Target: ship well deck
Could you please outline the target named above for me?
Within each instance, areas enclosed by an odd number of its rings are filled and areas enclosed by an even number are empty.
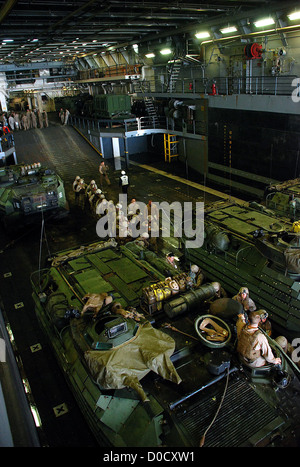
[[[94,178],[99,183],[98,170],[100,155],[71,127],[61,126],[54,121],[46,128],[14,133],[18,162],[30,163],[39,162],[58,171],[65,183],[65,188],[70,207],[70,216],[58,222],[48,221],[43,229],[42,221],[21,231],[17,230],[10,236],[0,227],[1,250],[0,272],[2,277],[0,284],[1,308],[12,331],[18,361],[27,379],[31,398],[39,414],[41,425],[38,429],[42,445],[53,447],[95,447],[97,444],[83,417],[55,359],[50,346],[38,324],[34,311],[34,305],[31,294],[30,274],[45,264],[47,257],[58,251],[98,241],[95,229],[95,220],[88,211],[78,210],[75,205],[72,189],[72,184],[76,175],[80,175],[88,182]],[[264,418],[264,426],[279,426],[281,422],[277,413],[258,396],[244,379],[239,380],[234,372],[230,377],[226,398],[219,415],[221,420],[214,425],[207,436],[207,444],[213,446],[239,446],[251,438],[253,446],[260,437],[261,419]],[[146,203],[151,199],[159,201],[201,201],[210,202],[221,199],[218,192],[212,189],[205,190],[196,182],[179,177],[180,167],[172,164],[166,168],[162,163],[145,156],[130,166],[131,183],[128,195]],[[214,415],[224,389],[226,377],[212,387],[201,391],[201,398],[196,395],[190,397],[188,408],[185,402],[177,404],[172,413],[176,416],[186,437],[195,445]],[[201,348],[198,361],[194,356],[197,345],[191,338],[166,329],[167,332],[175,336],[178,353],[172,358],[180,375],[193,374],[195,378],[189,378],[189,383],[182,384],[180,391],[182,398],[203,386],[211,377],[203,367],[201,359],[208,350]],[[152,384],[157,386],[157,395],[161,404],[166,406],[178,400],[178,395],[172,394],[171,385],[158,377],[154,379],[147,375],[143,383],[150,391]],[[242,420],[251,396],[259,417],[243,424],[243,434],[234,432],[236,420]],[[111,186],[107,188],[107,196],[117,202],[119,191],[118,182],[119,170],[115,170],[114,163],[109,159]],[[298,444],[299,433],[292,431],[290,445]],[[191,334],[193,323],[186,321],[186,333]],[[83,274],[79,280],[84,287]]]

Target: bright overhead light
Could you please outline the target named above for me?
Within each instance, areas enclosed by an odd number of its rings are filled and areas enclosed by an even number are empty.
[[[200,39],[205,38],[206,38],[210,37],[210,33],[206,31],[202,32],[200,32],[195,34],[196,38]]]
[[[288,18],[291,20],[295,20],[300,19],[300,10],[298,11],[297,11],[288,15]]]
[[[261,20],[254,22],[255,26],[257,27],[261,27],[270,25],[275,23],[274,19],[270,17],[266,18],[265,18]]]
[[[163,55],[167,55],[172,53],[171,49],[167,48],[160,50],[160,53]]]
[[[224,28],[220,30],[222,34],[225,34],[235,32],[237,31],[237,28],[234,26],[229,26],[231,27]]]
[[[154,58],[155,56],[155,54],[153,53],[149,53],[145,55],[147,59],[148,58]]]
[[[6,42],[4,43],[9,42],[14,42],[14,40],[12,39],[3,39],[3,42]]]

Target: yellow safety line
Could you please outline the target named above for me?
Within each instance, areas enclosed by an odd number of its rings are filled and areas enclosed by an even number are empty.
[[[88,142],[99,155],[103,158],[103,156],[101,152],[90,142],[88,138],[86,138],[86,136],[81,132],[76,127],[72,125],[75,130]]]
[[[248,205],[249,203],[245,201],[227,194],[221,192],[202,185],[182,178],[168,173],[162,170],[154,168],[150,166],[131,161],[130,160],[130,164],[135,165],[145,169],[156,173],[174,180],[187,185],[206,192],[224,199],[244,205]]]
[[[245,201],[235,197],[228,195],[217,190],[212,189],[203,185],[187,180],[181,178],[181,177],[170,174],[162,170],[154,168],[145,164],[141,164],[133,161],[129,161],[130,164],[138,166],[145,169],[161,175],[179,182],[195,188],[221,198],[227,200],[243,205],[248,205],[249,203]],[[102,154],[75,126],[72,127],[88,142],[99,155],[103,158]]]

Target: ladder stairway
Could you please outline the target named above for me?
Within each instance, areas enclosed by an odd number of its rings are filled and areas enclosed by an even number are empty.
[[[145,82],[143,82],[139,79],[131,79],[132,83],[134,92],[138,92],[138,93],[142,94],[146,109],[149,117],[153,119],[155,125],[159,122],[159,119],[154,105],[153,98],[145,95],[145,92],[148,92],[149,89],[145,89],[145,88],[149,87],[149,83]]]
[[[184,62],[189,64],[192,65],[200,65],[201,63],[198,59],[190,55],[187,55],[183,56],[178,56],[172,60],[170,61],[171,65],[168,83],[167,90],[167,92],[173,93],[176,92],[176,84],[180,74],[182,65]]]
[[[169,78],[168,83],[167,91],[171,93],[176,91],[176,83],[178,79],[181,69],[182,64],[182,60],[180,57],[179,59],[175,59],[172,61],[172,65]]]
[[[164,134],[164,150],[165,162],[171,162],[172,158],[177,157],[179,156],[178,151],[178,141],[176,137],[176,135],[170,134]]]

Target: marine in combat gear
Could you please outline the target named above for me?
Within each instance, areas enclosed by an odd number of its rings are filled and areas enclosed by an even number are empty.
[[[254,311],[256,310],[256,306],[253,300],[250,298],[249,293],[249,289],[246,287],[241,287],[238,293],[233,297],[232,298],[237,301],[242,305],[245,312],[249,312]]]
[[[243,363],[252,368],[262,367],[268,363],[273,364],[281,364],[281,359],[275,357],[270,346],[267,338],[259,329],[259,324],[261,321],[261,313],[253,311],[249,313],[249,324],[246,324],[245,318],[243,314],[238,315],[238,320],[236,324],[238,342],[237,345],[237,351],[242,362]]]
[[[197,288],[201,286],[205,279],[205,276],[203,272],[198,265],[193,264],[192,266],[191,264],[189,276],[191,280],[193,287],[195,287]]]

